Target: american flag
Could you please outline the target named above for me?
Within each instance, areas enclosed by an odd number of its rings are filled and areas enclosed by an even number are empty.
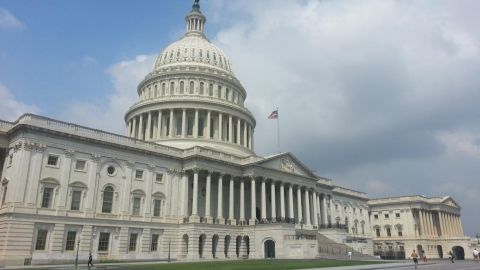
[[[278,119],[278,109],[274,111],[268,116],[268,119]]]

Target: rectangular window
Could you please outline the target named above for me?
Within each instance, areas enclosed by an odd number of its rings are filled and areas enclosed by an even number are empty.
[[[71,210],[80,210],[81,194],[82,192],[78,190],[76,190],[72,192],[71,206]]]
[[[380,230],[378,227],[376,230],[375,228],[376,234],[377,235],[375,236],[380,237]]]
[[[106,232],[100,232],[99,239],[98,247],[98,251],[108,251],[109,247],[109,245],[110,233]]]
[[[374,214],[374,219],[378,219],[378,215],[376,214]]]
[[[384,214],[385,219],[388,219],[389,218],[389,214]]]
[[[138,180],[144,179],[143,178],[143,170],[136,170],[135,174],[135,178]]]
[[[48,230],[38,230],[37,233],[37,237],[35,246],[35,250],[45,250],[46,246],[46,245]]]
[[[389,228],[386,229],[387,233],[387,236],[390,237],[391,237],[391,229]]]
[[[154,209],[153,214],[155,217],[159,217],[161,213],[161,200],[155,199],[154,202]]]
[[[401,237],[403,236],[403,232],[402,231],[398,231],[398,236]]]
[[[400,218],[400,213],[396,213],[396,218]]]
[[[77,160],[75,164],[75,170],[81,171],[85,171],[86,167],[86,161],[84,160]]]
[[[159,235],[157,234],[152,234],[151,242],[150,251],[155,252],[153,251],[157,251]]]
[[[44,187],[42,201],[41,207],[44,208],[49,208],[50,206],[51,201],[53,193],[53,188],[49,187]]]
[[[131,233],[130,236],[129,247],[129,251],[136,251],[137,240],[138,234],[136,233]]]
[[[74,231],[68,231],[67,234],[65,249],[65,250],[70,251],[76,250],[75,249],[76,233],[78,232]]]
[[[58,164],[58,156],[52,155],[50,155],[48,156],[47,165],[52,166],[57,166]]]
[[[163,174],[161,173],[157,173],[156,176],[155,181],[158,182],[163,182]]]
[[[133,202],[132,215],[136,215],[136,216],[140,215],[141,198],[139,197],[134,197]]]

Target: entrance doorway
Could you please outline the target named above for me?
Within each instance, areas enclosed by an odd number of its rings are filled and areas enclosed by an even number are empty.
[[[264,250],[265,258],[270,259],[276,258],[275,257],[275,242],[272,240],[266,240],[264,243]]]
[[[443,257],[443,250],[441,245],[437,245],[438,258],[439,257],[441,260]]]
[[[464,260],[464,258],[465,256],[463,247],[459,246],[455,246],[451,249],[453,250],[453,254],[454,254],[457,260]]]

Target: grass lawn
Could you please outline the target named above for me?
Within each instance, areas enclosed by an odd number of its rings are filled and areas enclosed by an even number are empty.
[[[242,270],[246,269],[265,270],[284,270],[295,269],[318,268],[323,267],[346,266],[372,264],[377,264],[383,262],[371,261],[352,261],[330,260],[323,260],[319,259],[317,260],[250,260],[228,261],[206,262],[184,263],[166,263],[147,265],[132,265],[128,266],[128,269],[149,269],[153,270],[157,269],[166,270],[175,270],[179,269],[186,270],[209,270],[213,269],[220,270]]]

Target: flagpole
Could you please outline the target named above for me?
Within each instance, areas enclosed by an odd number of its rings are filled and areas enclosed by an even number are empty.
[[[280,135],[279,120],[279,111],[277,106],[277,139],[278,149],[278,153],[282,152],[280,150]]]

